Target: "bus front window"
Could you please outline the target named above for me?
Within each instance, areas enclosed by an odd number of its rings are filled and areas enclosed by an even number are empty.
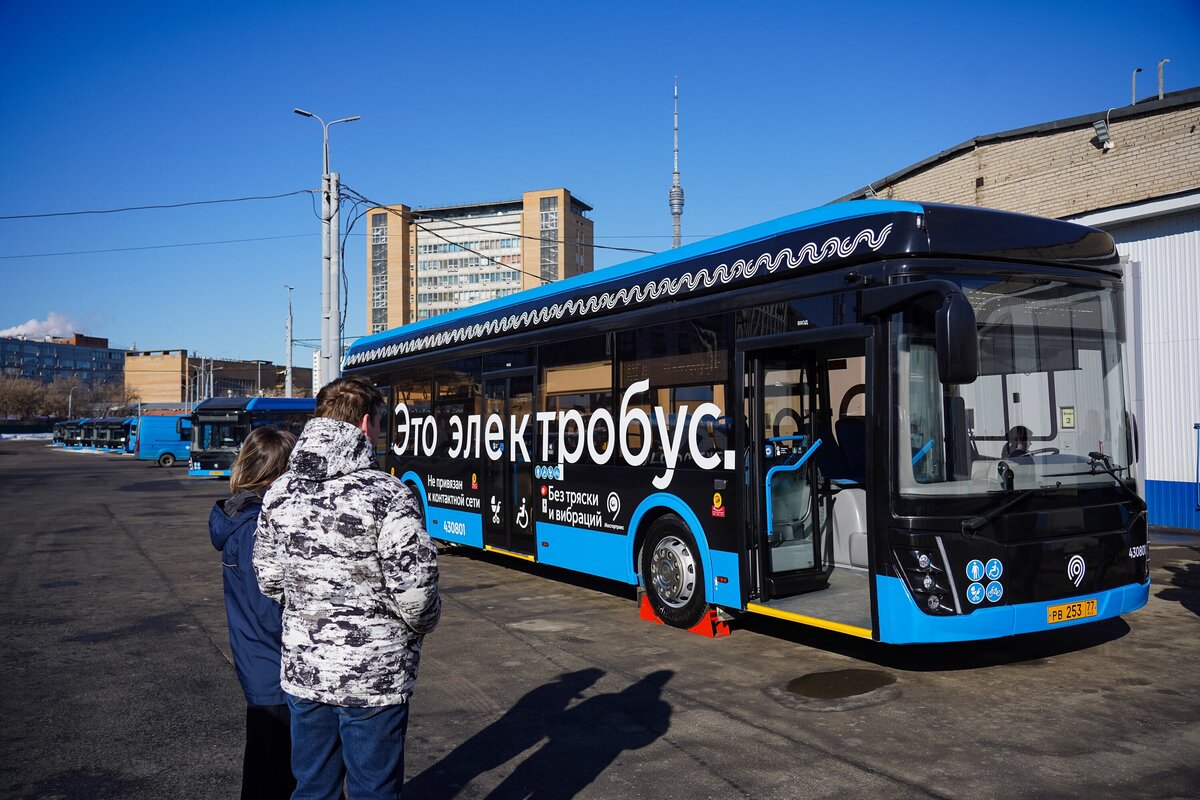
[[[932,309],[914,308],[899,315],[894,377],[898,409],[898,483],[901,496],[980,495],[1005,489],[1005,472],[1012,470],[1012,488],[1068,488],[1112,484],[1112,476],[1090,470],[1096,454],[1103,454],[1132,478],[1131,434],[1126,410],[1119,292],[1108,286],[1073,285],[1061,281],[1008,277],[962,279],[962,287],[976,314],[980,347],[980,375],[973,384],[945,386],[938,379]]]
[[[196,424],[193,429],[193,446],[199,450],[237,449],[248,433],[244,424],[233,422],[202,422]]]

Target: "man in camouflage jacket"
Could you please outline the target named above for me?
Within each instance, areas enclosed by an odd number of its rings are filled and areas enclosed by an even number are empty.
[[[403,751],[409,700],[416,677],[423,636],[435,627],[440,613],[436,551],[422,524],[419,505],[405,484],[375,468],[374,441],[378,434],[384,397],[368,380],[345,377],[326,385],[317,396],[316,416],[308,422],[290,458],[290,469],[273,484],[264,497],[253,560],[261,590],[283,604],[282,688],[287,692],[292,722],[292,765],[298,783],[295,797],[340,797],[343,776],[351,797],[398,797],[403,783]]]

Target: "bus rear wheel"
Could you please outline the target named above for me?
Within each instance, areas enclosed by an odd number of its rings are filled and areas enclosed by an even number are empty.
[[[170,453],[162,453],[156,462],[162,467],[171,467],[175,462],[175,457]]]
[[[641,572],[643,585],[654,612],[664,623],[679,628],[691,628],[702,619],[707,609],[703,568],[694,538],[681,518],[674,514],[667,514],[655,521],[649,530],[641,555]]]

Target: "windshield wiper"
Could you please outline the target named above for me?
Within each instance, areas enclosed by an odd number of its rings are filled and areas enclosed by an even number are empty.
[[[997,517],[1022,502],[1039,489],[1031,488],[1022,491],[981,515],[966,519],[961,524],[962,533],[967,539],[975,536],[977,532]],[[1001,460],[996,467],[1005,493],[1012,493],[1014,489],[1014,473],[1012,469],[1005,461]]]
[[[1073,476],[1106,474],[1113,477],[1121,491],[1138,505],[1143,514],[1149,509],[1144,500],[1128,487],[1119,474],[1129,468],[1124,466],[1114,466],[1109,456],[1103,453],[1094,451],[1089,453],[1089,470],[1085,472],[1061,473],[1045,477],[1052,477]]]

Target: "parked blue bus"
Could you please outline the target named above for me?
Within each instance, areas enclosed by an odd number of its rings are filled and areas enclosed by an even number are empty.
[[[51,446],[56,447],[64,447],[68,446],[68,434],[73,435],[78,430],[80,421],[75,419],[57,422],[52,425],[52,437]]]
[[[81,421],[81,431],[78,445],[78,449],[91,450],[97,450],[98,431],[100,428],[102,418],[88,418]]]
[[[165,415],[167,416],[145,415],[138,418],[135,452],[137,459],[155,461],[162,467],[169,467],[178,462],[188,463],[191,449],[191,416],[187,414]]]
[[[242,443],[254,428],[272,426],[291,431],[298,436],[315,410],[315,399],[309,398],[236,397],[207,399],[196,406],[190,418],[192,425],[192,436],[188,475],[204,477],[228,477],[233,463]]]
[[[127,452],[130,433],[129,417],[105,417],[90,420],[89,424],[93,429],[92,442],[92,448],[98,451],[121,453]]]
[[[637,585],[645,613],[673,626],[716,631],[741,613],[762,614],[890,644],[965,641],[1056,629],[1121,615],[1147,603],[1146,506],[1135,493],[1135,426],[1126,400],[1123,303],[1119,258],[1108,233],[1064,222],[970,207],[873,200],[826,206],[357,340],[346,355],[345,372],[369,377],[390,396],[385,467],[411,487],[423,504],[428,530],[437,539]]]
[[[88,418],[80,418],[73,420],[69,420],[63,423],[63,447],[73,449],[81,449],[82,445],[83,431],[84,425],[88,422]]]

